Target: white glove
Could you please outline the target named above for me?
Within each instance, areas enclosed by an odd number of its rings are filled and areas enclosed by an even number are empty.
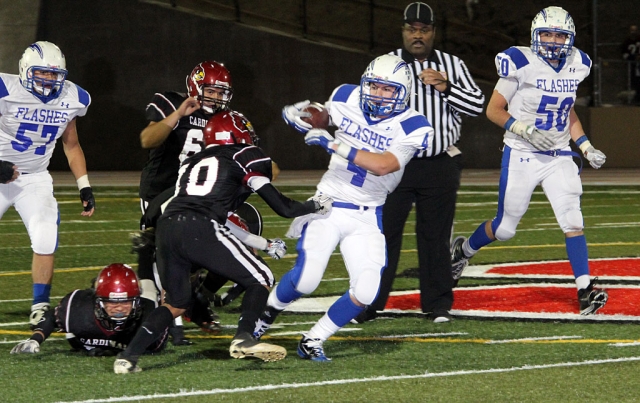
[[[319,146],[323,148],[330,154],[334,153],[332,146],[334,142],[334,138],[329,134],[329,132],[323,129],[316,129],[318,128],[309,130],[305,136],[304,140],[307,145],[315,145]]]
[[[268,245],[264,252],[265,252],[274,259],[278,260],[282,258],[286,254],[287,248],[286,244],[281,238],[275,238],[268,240]]]
[[[547,151],[552,149],[555,144],[552,139],[548,137],[544,134],[533,127],[525,124],[517,120],[515,120],[508,130],[520,136],[535,147],[537,149],[541,151]]]
[[[288,105],[283,108],[282,112],[282,116],[285,122],[301,133],[305,133],[311,129],[312,127],[310,123],[305,122],[300,118],[305,117],[311,117],[311,113],[301,111],[310,104],[310,100],[305,100],[297,103],[293,105]]]
[[[325,215],[331,212],[332,207],[333,199],[330,197],[323,195],[315,195],[310,200],[314,201],[315,207],[316,209],[315,214]]]
[[[606,160],[606,155],[601,151],[594,148],[593,146],[589,145],[584,151],[583,153],[585,157],[589,162],[594,169],[598,169],[602,167]]]
[[[31,354],[40,352],[40,347],[39,343],[35,340],[30,339],[21,342],[12,348],[10,353],[13,354],[29,353]]]

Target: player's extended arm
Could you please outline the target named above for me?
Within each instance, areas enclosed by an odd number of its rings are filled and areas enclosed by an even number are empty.
[[[570,127],[570,134],[572,139],[582,152],[584,156],[589,162],[594,169],[600,169],[606,160],[606,155],[601,151],[592,146],[586,135],[579,119],[573,107],[572,108],[569,115]]]
[[[194,98],[190,97],[183,101],[179,108],[174,111],[170,115],[158,122],[150,122],[147,127],[144,128],[140,134],[140,140],[142,148],[148,149],[160,146],[166,139],[182,117],[187,116],[191,114],[200,108],[200,103]]]
[[[69,166],[77,182],[78,188],[80,192],[80,198],[83,205],[83,210],[81,215],[86,216],[92,216],[95,210],[95,199],[93,195],[91,186],[88,179],[85,156],[79,142],[76,125],[76,120],[74,119],[68,123],[68,125],[62,135],[63,148],[68,161]]]
[[[521,137],[532,145],[537,149],[541,151],[545,151],[549,150],[555,145],[551,138],[546,136],[535,128],[513,118],[506,109],[508,102],[502,94],[495,89],[487,107],[486,115],[490,121]]]
[[[12,348],[10,354],[29,354],[38,353],[40,350],[40,346],[50,335],[56,329],[54,311],[50,309],[51,310],[46,311],[41,319],[36,326],[31,337],[27,340],[21,342]]]
[[[253,175],[249,174],[245,179],[247,185],[262,198],[266,201],[269,206],[279,215],[286,218],[292,218],[313,213],[322,214],[326,214],[331,211],[333,199],[322,196],[315,196],[304,202],[300,202],[292,199],[284,195],[276,188],[272,185],[267,177],[259,175]]]
[[[317,145],[322,147],[331,154],[335,152],[336,154],[361,167],[377,175],[384,175],[400,170],[401,166],[397,158],[393,153],[386,151],[380,154],[370,152],[363,150],[359,150],[343,143],[336,142],[330,134],[324,129],[312,129],[305,135],[305,142],[310,145]]]
[[[237,238],[246,245],[254,249],[261,250],[276,260],[281,259],[286,254],[287,248],[285,242],[278,238],[271,239],[267,239],[261,236],[250,233],[237,225],[232,220],[228,220],[225,224],[236,237]]]

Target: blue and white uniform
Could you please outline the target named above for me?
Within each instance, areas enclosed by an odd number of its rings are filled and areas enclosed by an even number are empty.
[[[386,265],[386,244],[382,229],[382,208],[388,195],[398,184],[404,171],[404,167],[415,154],[428,146],[433,130],[425,117],[411,108],[381,120],[373,120],[362,111],[360,104],[360,86],[342,85],[335,89],[324,106],[329,110],[331,121],[337,128],[335,135],[336,142],[345,143],[353,148],[379,154],[389,152],[394,154],[401,167],[398,171],[380,176],[367,171],[335,153],[331,157],[329,167],[317,187],[318,192],[333,198],[333,209],[328,216],[312,215],[295,219],[287,236],[300,236],[297,247],[298,256],[294,268],[285,274],[269,298],[268,305],[280,310],[304,294],[312,293],[318,286],[333,252],[338,245],[350,278],[350,287],[310,332],[325,339],[347,323],[363,309],[352,302],[352,298],[364,305],[372,304],[378,292],[381,274]]]
[[[59,218],[57,203],[53,195],[53,184],[51,176],[47,170],[57,139],[61,137],[70,121],[79,116],[84,116],[92,100],[84,89],[67,80],[58,97],[45,103],[24,88],[20,81],[20,76],[0,73],[0,159],[9,161],[18,167],[20,175],[14,182],[0,185],[0,219],[11,205],[15,206],[29,232],[34,252],[40,254],[52,254],[57,246],[57,229]]]
[[[541,184],[553,208],[557,219],[564,232],[581,231],[583,226],[580,205],[582,190],[578,167],[573,161],[569,144],[570,138],[569,114],[575,103],[578,86],[590,73],[591,61],[588,55],[575,47],[569,56],[555,67],[537,55],[528,47],[512,47],[497,55],[495,61],[500,78],[495,89],[508,101],[510,115],[553,139],[555,145],[551,152],[541,152],[521,137],[509,131],[505,131],[498,213],[492,224],[493,232],[498,240],[507,240],[514,236],[518,223],[528,208],[531,196],[537,185]]]

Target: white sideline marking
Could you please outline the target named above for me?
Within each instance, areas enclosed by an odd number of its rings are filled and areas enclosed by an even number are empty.
[[[465,332],[449,332],[447,333],[430,333],[416,334],[396,335],[378,336],[378,338],[385,339],[407,338],[426,337],[441,337],[448,336],[469,335]]]
[[[21,326],[29,324],[31,322],[12,322],[10,323],[0,323],[0,327],[6,327]]]
[[[433,373],[427,373],[416,375],[380,376],[376,377],[364,378],[341,379],[318,382],[296,383],[288,383],[276,385],[266,385],[229,389],[217,389],[197,391],[183,391],[176,393],[170,393],[147,395],[112,397],[104,399],[94,399],[77,401],[57,402],[58,403],[101,403],[120,402],[166,398],[171,398],[189,396],[198,396],[211,395],[225,393],[240,393],[269,390],[292,389],[296,389],[329,385],[339,385],[369,382],[392,381],[398,380],[434,378],[465,375],[502,373],[542,369],[577,366],[604,364],[625,362],[640,361],[640,357],[628,357],[624,358],[597,360],[592,360],[577,362],[568,362],[552,364],[536,365],[525,365],[520,367],[502,368],[497,368],[482,370],[468,370]]]
[[[637,342],[621,343],[613,343],[609,344],[609,346],[620,347],[639,346],[640,344],[640,342],[639,342],[635,341]]]

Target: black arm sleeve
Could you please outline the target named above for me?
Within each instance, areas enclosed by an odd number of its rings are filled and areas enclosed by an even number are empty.
[[[258,195],[265,200],[270,207],[279,215],[286,218],[292,218],[316,212],[315,203],[312,201],[298,202],[284,195],[270,183],[264,185],[257,190]]]
[[[31,339],[37,340],[40,343],[48,338],[50,335],[56,328],[56,322],[53,310],[49,309],[44,314],[44,319],[39,322],[33,330],[42,332],[44,335],[44,340],[40,341],[40,337],[36,336],[32,336]]]

